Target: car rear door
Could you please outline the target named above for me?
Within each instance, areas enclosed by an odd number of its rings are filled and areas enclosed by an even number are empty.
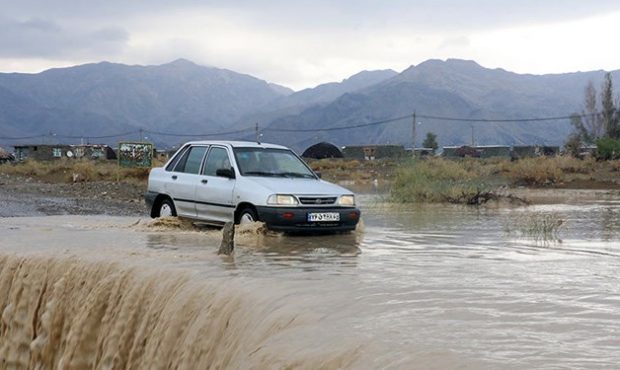
[[[178,215],[192,218],[196,218],[195,195],[196,184],[201,180],[200,172],[208,146],[198,145],[193,145],[184,152],[172,171],[168,173],[170,176],[170,180],[166,182],[166,189],[168,194],[173,198]]]
[[[218,169],[232,169],[231,154],[225,146],[214,146],[210,147],[207,157],[203,165],[201,179],[197,185],[195,193],[197,217],[203,219],[212,221],[223,222],[233,221],[235,206],[233,199],[233,192],[236,180],[229,178],[215,175]]]

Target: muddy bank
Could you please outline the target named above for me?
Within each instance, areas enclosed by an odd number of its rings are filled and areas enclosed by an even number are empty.
[[[0,201],[3,205],[0,209],[0,217],[24,216],[101,214],[131,216],[148,214],[143,200],[145,184],[138,183],[94,182],[66,183],[47,183],[37,181],[33,178],[3,174],[0,178]]]

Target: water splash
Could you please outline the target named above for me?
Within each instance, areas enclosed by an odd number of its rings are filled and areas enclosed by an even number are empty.
[[[254,301],[250,292],[238,283],[223,280],[200,281],[197,276],[176,271],[163,272],[143,267],[125,266],[119,263],[86,261],[78,258],[25,257],[3,256],[0,260],[0,308],[3,312],[0,327],[0,367],[12,369],[110,369],[139,368],[143,369],[240,368],[337,368],[349,366],[356,359],[357,347],[340,350],[321,348],[319,357],[302,347],[291,347],[297,332],[313,322],[316,318],[276,306],[265,296]]]

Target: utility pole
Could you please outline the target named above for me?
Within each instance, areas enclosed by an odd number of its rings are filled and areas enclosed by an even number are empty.
[[[141,142],[145,141],[143,139],[143,130],[141,127],[139,130],[140,139],[140,143]]]
[[[256,141],[259,145],[260,143],[260,137],[259,130],[259,126],[258,122],[256,123],[255,124],[255,129]]]
[[[415,109],[413,113],[412,130],[412,156],[415,157],[415,149],[416,131],[416,124],[417,126],[416,119],[416,114]]]
[[[474,125],[473,124],[469,125],[471,126],[471,146],[474,147],[475,145],[474,127]]]

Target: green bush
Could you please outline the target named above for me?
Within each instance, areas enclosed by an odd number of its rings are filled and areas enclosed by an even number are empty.
[[[604,138],[597,141],[597,150],[596,155],[597,159],[602,160],[611,160],[620,159],[620,140],[616,139],[608,138]]]
[[[489,192],[488,187],[479,180],[479,176],[474,169],[477,165],[470,161],[463,161],[459,162],[442,159],[412,161],[398,169],[391,191],[391,198],[397,202],[443,202],[473,204],[478,203],[481,196]]]

